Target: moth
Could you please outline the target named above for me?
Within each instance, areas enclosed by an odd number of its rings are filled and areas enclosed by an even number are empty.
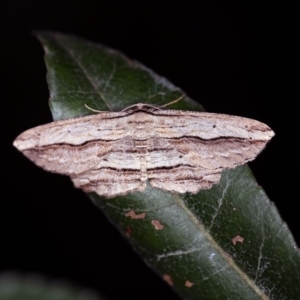
[[[241,117],[221,114],[174,110],[165,110],[146,104],[138,103],[119,112],[102,112],[97,114],[54,122],[27,130],[17,137],[13,145],[37,165],[48,171],[70,176],[76,188],[80,188],[86,192],[94,192],[101,196],[109,198],[135,191],[142,191],[146,188],[147,183],[156,188],[175,193],[196,193],[203,189],[208,189],[214,184],[219,182],[223,170],[237,167],[254,159],[275,134],[267,125],[255,120]]]

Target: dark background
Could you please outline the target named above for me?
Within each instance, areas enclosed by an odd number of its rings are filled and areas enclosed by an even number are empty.
[[[275,137],[263,152],[250,165],[258,181],[278,208],[280,214],[300,244],[298,198],[296,188],[299,178],[296,168],[299,164],[297,145],[298,130],[297,117],[297,97],[290,92],[294,84],[290,72],[293,68],[293,34],[287,22],[293,22],[292,9],[273,5],[224,1],[181,1],[180,5],[167,1],[138,1],[134,2],[105,0],[63,1],[44,1],[2,2],[0,11],[1,33],[1,133],[2,195],[0,203],[0,271],[11,270],[40,273],[49,279],[59,278],[68,280],[77,285],[94,289],[113,299],[177,299],[170,289],[132,250],[128,244],[82,191],[74,189],[69,178],[48,173],[37,167],[11,146],[13,140],[19,133],[34,126],[50,122],[51,117],[47,102],[49,97],[45,76],[42,47],[32,34],[33,30],[50,30],[74,34],[110,46],[141,62],[183,89],[189,96],[202,104],[207,111],[239,115],[259,120],[269,125],[276,133]]]

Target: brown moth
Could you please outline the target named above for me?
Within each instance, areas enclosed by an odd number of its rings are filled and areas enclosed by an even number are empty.
[[[266,125],[258,121],[246,118],[221,114],[173,110],[164,110],[145,104],[136,104],[120,112],[103,112],[99,114],[59,121],[36,127],[26,131],[17,137],[13,145],[37,165],[49,171],[70,176],[75,186],[82,189],[86,192],[94,192],[101,196],[111,197],[145,189],[147,180],[153,187],[168,191],[178,193],[196,193],[200,190],[209,188],[214,184],[219,182],[222,170],[236,167],[254,159],[262,150],[270,139],[274,136],[274,132]]]

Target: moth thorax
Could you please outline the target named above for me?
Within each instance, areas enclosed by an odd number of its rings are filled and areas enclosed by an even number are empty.
[[[149,139],[150,136],[149,131],[148,129],[144,127],[142,128],[137,127],[135,128],[134,129],[132,133],[133,139],[138,140],[145,140]]]

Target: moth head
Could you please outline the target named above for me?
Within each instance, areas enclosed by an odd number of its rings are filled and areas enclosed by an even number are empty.
[[[136,104],[134,104],[122,110],[124,112],[128,112],[145,111],[149,111],[151,112],[156,110],[160,110],[160,106],[152,104],[138,103]]]

